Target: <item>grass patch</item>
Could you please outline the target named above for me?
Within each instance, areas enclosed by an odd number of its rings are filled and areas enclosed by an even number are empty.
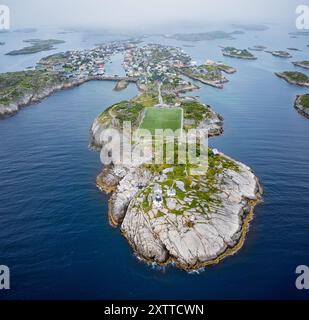
[[[301,95],[300,101],[301,105],[305,108],[309,108],[309,95],[303,95],[302,97]]]
[[[283,72],[283,75],[287,76],[290,80],[296,81],[301,83],[305,83],[309,82],[309,77],[303,73],[299,72]]]
[[[145,116],[140,127],[142,129],[147,129],[154,135],[156,129],[170,129],[174,131],[181,128],[182,120],[182,112],[180,108],[160,108],[153,107],[146,109]]]

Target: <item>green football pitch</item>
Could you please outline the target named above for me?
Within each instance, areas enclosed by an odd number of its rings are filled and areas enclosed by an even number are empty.
[[[140,129],[147,129],[154,135],[156,129],[170,129],[174,131],[178,129],[182,129],[182,109],[178,108],[165,108],[151,107],[146,109],[144,118],[141,124]]]

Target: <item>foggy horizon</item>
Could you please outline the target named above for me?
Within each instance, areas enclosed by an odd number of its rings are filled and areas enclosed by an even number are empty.
[[[38,0],[26,0],[22,2],[15,0],[2,0],[1,4],[7,5],[11,12],[11,28],[36,27],[48,25],[53,25],[64,27],[101,28],[114,30],[147,32],[156,30],[160,31],[179,26],[201,26],[210,25],[213,30],[230,23],[271,24],[280,24],[293,27],[296,16],[295,11],[296,6],[300,4],[298,0],[292,0],[287,3],[283,3],[279,0],[254,0],[250,1],[242,0],[231,1],[227,0],[193,0],[189,1],[179,0],[149,0],[142,3],[138,0],[91,0],[87,1],[73,0],[47,0],[43,2]]]

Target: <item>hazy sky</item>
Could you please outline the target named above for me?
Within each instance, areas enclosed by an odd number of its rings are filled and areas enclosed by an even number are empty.
[[[141,29],[150,25],[157,26],[170,24],[181,21],[188,21],[206,23],[210,22],[225,23],[232,21],[239,21],[257,23],[261,22],[278,23],[282,22],[289,23],[294,21],[296,6],[300,4],[309,4],[309,0],[0,0],[0,4],[5,4],[9,6],[11,10],[11,15],[12,27],[34,26],[47,24],[52,25],[63,25],[93,27],[117,27],[122,28],[129,27],[133,27]]]

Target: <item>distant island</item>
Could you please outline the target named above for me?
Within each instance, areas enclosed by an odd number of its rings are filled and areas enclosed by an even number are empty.
[[[194,42],[199,41],[210,40],[214,40],[223,39],[232,40],[234,39],[233,35],[236,34],[233,32],[229,33],[222,31],[211,31],[213,32],[197,33],[178,33],[170,36],[166,36],[166,37],[181,41],[189,41]]]
[[[196,46],[189,44],[183,44],[183,47],[192,48]]]
[[[264,51],[271,54],[276,57],[285,58],[292,58],[292,56],[289,52],[283,51],[272,51],[266,50],[268,51]]]
[[[5,42],[0,42],[1,47],[2,46],[5,45]]]
[[[47,39],[49,40],[34,39],[30,39],[28,40],[24,40],[25,44],[26,43],[32,44],[31,45],[18,50],[15,50],[7,53],[6,55],[19,55],[32,54],[44,51],[49,51],[55,49],[54,45],[66,43],[65,42],[64,40]]]
[[[262,45],[256,45],[252,47],[247,48],[249,49],[247,50],[254,51],[263,51],[267,49],[268,48]]]
[[[222,49],[222,54],[229,57],[243,59],[249,60],[253,60],[257,59],[252,53],[245,49],[239,49],[232,47],[226,47]]]
[[[294,105],[295,109],[302,115],[308,119],[309,119],[309,94],[304,94],[306,95],[298,95],[296,98]]]
[[[309,31],[298,31],[294,32],[291,32],[288,34],[294,37],[301,36],[309,36]]]
[[[305,60],[304,61],[300,61],[292,62],[295,66],[301,67],[305,69],[309,69],[309,61]]]
[[[309,87],[309,77],[303,73],[299,72],[291,71],[287,71],[280,73],[276,72],[275,75],[283,79],[289,83],[295,85],[306,87]]]
[[[303,51],[297,48],[291,47],[290,47],[288,48],[287,49],[287,50],[294,51]]]
[[[63,30],[65,31],[61,31],[57,32],[57,34],[62,35],[70,34],[78,32],[74,30]]]
[[[254,24],[233,24],[232,26],[236,28],[241,29],[248,31],[265,31],[269,29],[269,27],[264,25]]]

